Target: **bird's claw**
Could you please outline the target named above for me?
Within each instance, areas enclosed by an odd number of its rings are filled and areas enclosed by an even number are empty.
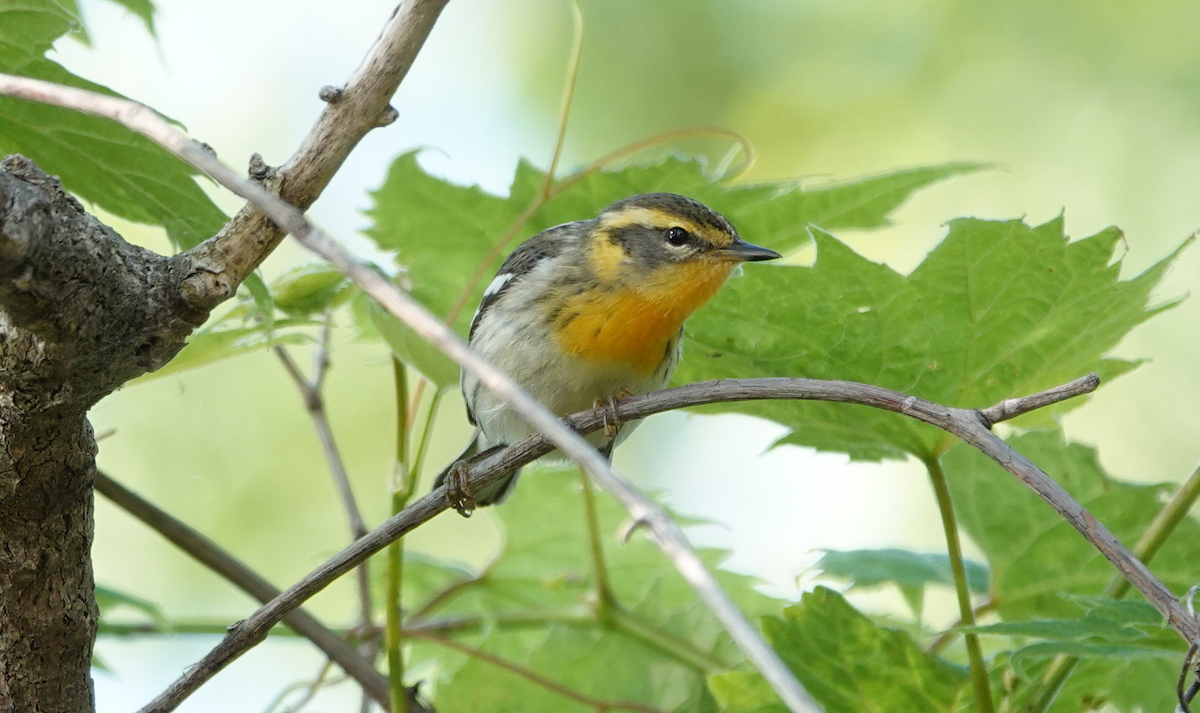
[[[476,508],[474,496],[470,488],[467,476],[469,465],[460,461],[451,465],[447,472],[445,480],[446,497],[449,504],[464,518],[469,518]]]
[[[611,441],[616,437],[621,425],[621,421],[616,408],[617,398],[611,396],[606,399],[595,399],[593,406],[593,411],[601,418],[603,426],[603,431],[607,440]]]

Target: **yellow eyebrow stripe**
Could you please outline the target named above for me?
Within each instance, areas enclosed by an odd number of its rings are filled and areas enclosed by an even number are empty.
[[[604,231],[614,230],[633,225],[662,229],[678,226],[716,246],[724,247],[732,243],[732,238],[722,231],[697,224],[676,214],[654,208],[642,207],[631,207],[600,215],[599,230]]]
[[[607,213],[601,216],[600,223],[600,229],[616,229],[633,225],[640,225],[655,228],[664,229],[674,226],[682,227],[698,235],[702,232],[699,226],[674,214],[654,208],[640,207],[631,207],[612,213]]]

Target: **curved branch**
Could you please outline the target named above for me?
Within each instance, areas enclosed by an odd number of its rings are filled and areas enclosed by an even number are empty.
[[[865,405],[902,414],[947,430],[988,455],[1023,481],[1068,519],[1134,583],[1186,639],[1194,641],[1200,629],[1171,593],[1091,515],[1048,476],[988,430],[979,411],[947,407],[890,390],[852,382],[781,378],[712,381],[636,396],[617,402],[617,415],[623,420],[640,419],[663,411],[722,402],[779,399],[832,401]],[[203,681],[256,643],[280,618],[360,562],[449,507],[443,489],[427,495],[330,560],[259,611],[230,630],[229,636],[192,670]],[[532,436],[473,466],[468,472],[469,486],[478,490],[554,449],[542,436]],[[1093,374],[1052,390],[1052,400],[1042,394],[1011,401],[1001,420],[1094,390],[1100,380]],[[602,429],[604,416],[587,410],[565,420],[582,434]],[[143,713],[172,709],[162,698],[144,709]],[[176,684],[191,690],[202,681],[187,681],[187,676]]]

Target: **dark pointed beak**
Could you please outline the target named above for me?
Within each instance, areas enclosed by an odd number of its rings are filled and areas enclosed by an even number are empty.
[[[728,259],[745,262],[750,261],[762,261],[780,258],[780,254],[772,250],[748,243],[738,239],[732,246],[718,250],[718,254]]]

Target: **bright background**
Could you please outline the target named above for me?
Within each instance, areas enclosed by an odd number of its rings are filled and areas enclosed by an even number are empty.
[[[945,161],[983,160],[998,168],[926,190],[900,211],[894,229],[840,236],[865,255],[907,273],[944,234],[943,222],[961,215],[1043,222],[1065,211],[1068,233],[1081,238],[1115,223],[1126,231],[1125,274],[1141,272],[1200,226],[1200,5],[1183,0],[968,3],[954,0],[584,0],[585,49],[566,153],[567,169],[658,131],[707,124],[735,129],[755,144],[760,158],[747,180],[806,177],[813,182]],[[117,429],[101,442],[100,464],[108,473],[217,540],[283,587],[343,547],[348,534],[311,427],[292,384],[271,355],[259,354],[121,390],[93,409],[97,433]],[[272,166],[284,162],[320,110],[317,89],[341,82],[354,69],[391,10],[391,2],[309,3],[281,0],[161,0],[156,41],[135,18],[107,2],[84,0],[92,48],[64,39],[55,54],[68,68],[177,118],[235,167],[259,151]],[[719,524],[692,529],[698,543],[732,548],[728,567],[760,576],[772,594],[795,597],[819,548],[898,547],[937,552],[944,542],[922,470],[912,463],[856,464],[791,446],[764,453],[782,429],[750,418],[668,414],[644,424],[617,455],[620,470],[682,512]],[[502,194],[520,155],[545,166],[552,145],[573,20],[566,0],[452,0],[395,101],[401,119],[367,137],[310,213],[317,222],[369,256],[362,212],[396,154],[422,146],[427,169]],[[1117,353],[1150,361],[1102,391],[1065,421],[1069,437],[1100,447],[1101,462],[1116,476],[1140,481],[1181,480],[1200,462],[1197,303],[1187,302],[1135,331]],[[232,621],[250,613],[252,603],[99,498],[95,553],[97,582],[156,601],[172,618]],[[333,425],[370,524],[385,517],[392,442],[391,375],[386,352],[339,329],[327,395]],[[115,671],[96,676],[99,711],[129,711],[145,703],[216,642],[193,637],[149,642],[101,640],[97,651]],[[302,641],[262,645],[191,699],[182,710],[260,711],[285,685],[315,675],[322,659]],[[410,547],[478,565],[497,549],[500,534],[484,513],[468,521],[445,515],[410,536]],[[440,468],[468,436],[460,405],[448,399],[429,462]],[[348,623],[354,614],[351,587],[345,581],[316,599],[312,608],[331,623]],[[1182,256],[1161,290],[1163,299],[1183,296],[1196,282],[1199,257],[1193,249]],[[324,694],[313,710],[357,710],[357,697],[349,686]],[[162,232],[112,221],[130,240],[167,251]],[[310,257],[287,244],[265,266],[268,278]],[[724,147],[709,141],[682,147],[719,156]],[[232,213],[240,203],[215,191],[218,202]],[[932,597],[927,612],[951,599]]]

